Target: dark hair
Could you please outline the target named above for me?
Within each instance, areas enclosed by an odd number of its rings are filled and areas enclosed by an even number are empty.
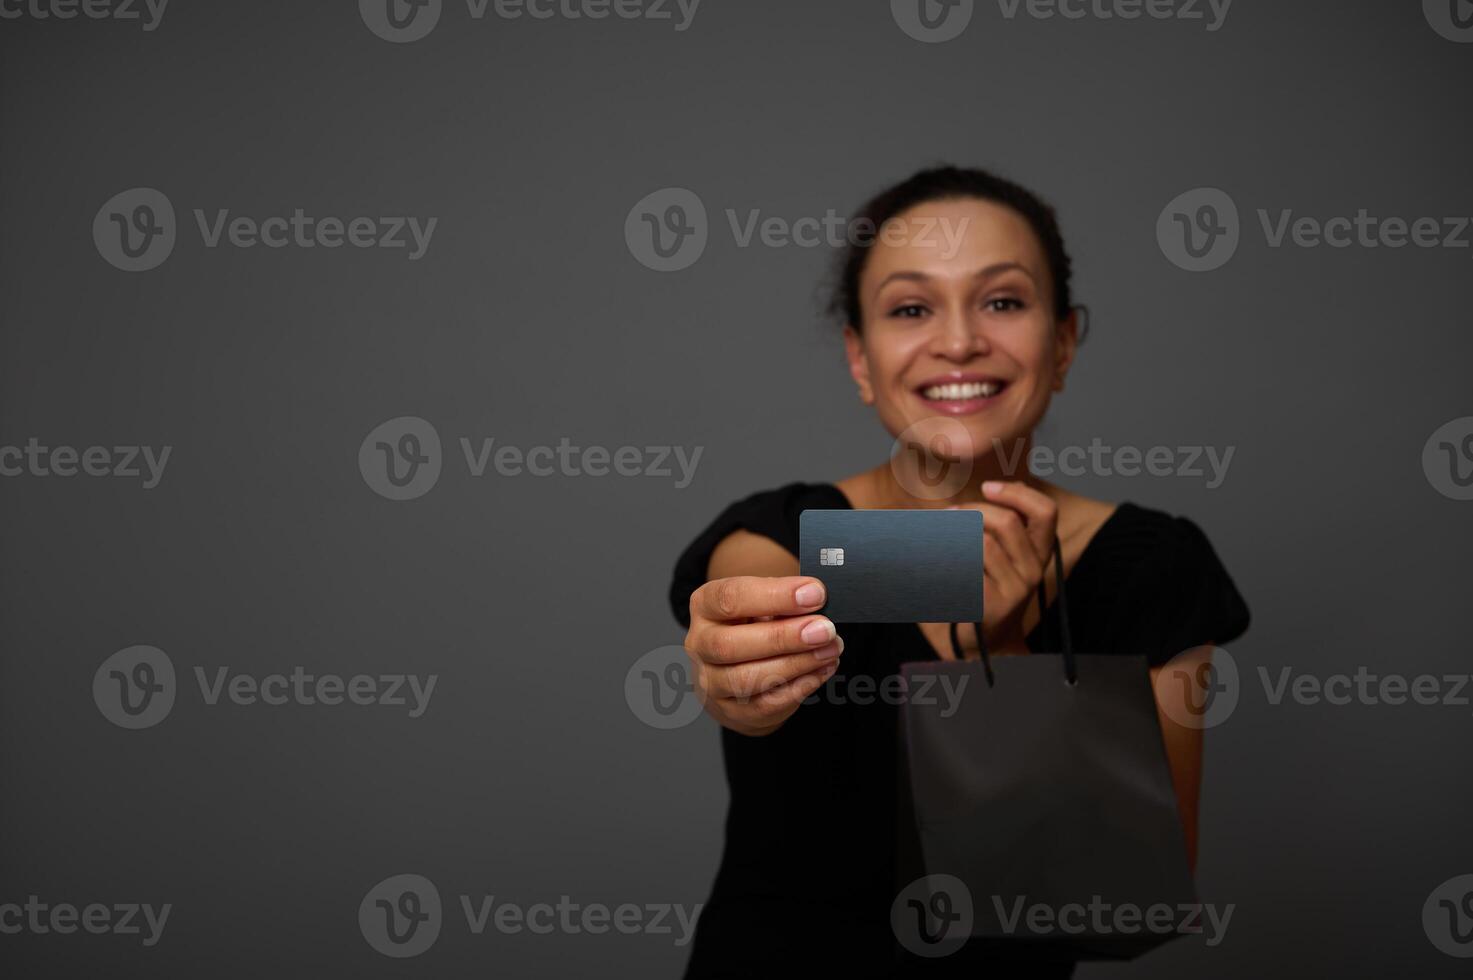
[[[1072,264],[1064,245],[1053,208],[1024,187],[981,169],[946,166],[923,170],[885,190],[866,203],[855,218],[855,224],[878,231],[888,221],[920,204],[952,199],[978,199],[1006,206],[1022,216],[1040,240],[1053,282],[1054,315],[1062,319],[1074,309],[1070,287]],[[858,330],[861,323],[860,280],[876,235],[857,242],[852,235],[841,256],[828,306],[829,312]]]

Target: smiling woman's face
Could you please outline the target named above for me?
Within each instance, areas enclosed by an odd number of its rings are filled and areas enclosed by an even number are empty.
[[[845,332],[850,369],[866,403],[873,404],[890,434],[925,432],[968,438],[970,446],[937,447],[929,434],[919,440],[940,456],[991,455],[998,439],[1011,454],[1016,440],[1028,437],[1043,417],[1053,393],[1061,390],[1077,344],[1075,317],[1058,320],[1053,309],[1053,281],[1041,242],[1024,217],[1007,207],[982,200],[960,199],[923,203],[895,217],[891,235],[881,235],[870,250],[859,284],[863,323]]]

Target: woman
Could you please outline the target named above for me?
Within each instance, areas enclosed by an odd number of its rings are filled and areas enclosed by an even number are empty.
[[[843,257],[832,307],[843,318],[847,361],[860,398],[909,452],[833,484],[794,483],[735,502],[691,544],[678,561],[670,595],[706,710],[719,724],[731,797],[724,856],[695,941],[687,976],[748,976],[797,964],[826,967],[837,976],[886,976],[899,969],[888,913],[895,894],[897,708],[884,700],[814,696],[821,686],[876,690],[903,662],[954,657],[949,624],[834,624],[815,611],[825,603],[822,582],[798,576],[798,515],[806,508],[970,507],[985,515],[983,637],[992,656],[1042,650],[1038,590],[1043,583],[1051,609],[1055,584],[1044,575],[1060,542],[1075,646],[1087,652],[1146,655],[1155,674],[1172,657],[1190,670],[1247,628],[1249,611],[1201,531],[1189,521],[1137,506],[1090,499],[1035,478],[1021,465],[1054,394],[1062,392],[1080,340],[1079,318],[1070,293],[1070,263],[1052,209],[1023,188],[982,171],[944,168],[919,173],[873,199],[858,217],[859,227],[883,229],[873,240],[851,244]],[[1186,690],[1152,683],[1190,855],[1194,862],[1202,732],[1167,721],[1184,716]],[[1073,967],[1012,965],[1023,975],[1067,976]],[[979,652],[974,629],[959,630],[962,657]],[[947,968],[946,960],[907,966],[928,976]]]

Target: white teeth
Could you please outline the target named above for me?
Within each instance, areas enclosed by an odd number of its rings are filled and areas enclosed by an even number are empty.
[[[929,400],[963,400],[982,397],[991,397],[1001,390],[1001,383],[989,382],[954,383],[930,386],[923,390],[922,395]]]

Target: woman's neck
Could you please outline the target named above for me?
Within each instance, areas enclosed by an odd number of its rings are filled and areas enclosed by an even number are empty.
[[[1029,472],[1027,464],[1032,439],[1020,441],[1016,447],[1008,447],[1007,459],[1003,459],[1004,446],[995,447],[996,451],[979,458],[956,461],[948,461],[909,450],[898,453],[887,462],[860,475],[851,488],[864,498],[864,502],[854,501],[858,507],[893,509],[941,509],[952,506],[978,503],[984,500],[981,488],[984,482],[994,480],[1019,480],[1050,496],[1057,496],[1057,489]]]

